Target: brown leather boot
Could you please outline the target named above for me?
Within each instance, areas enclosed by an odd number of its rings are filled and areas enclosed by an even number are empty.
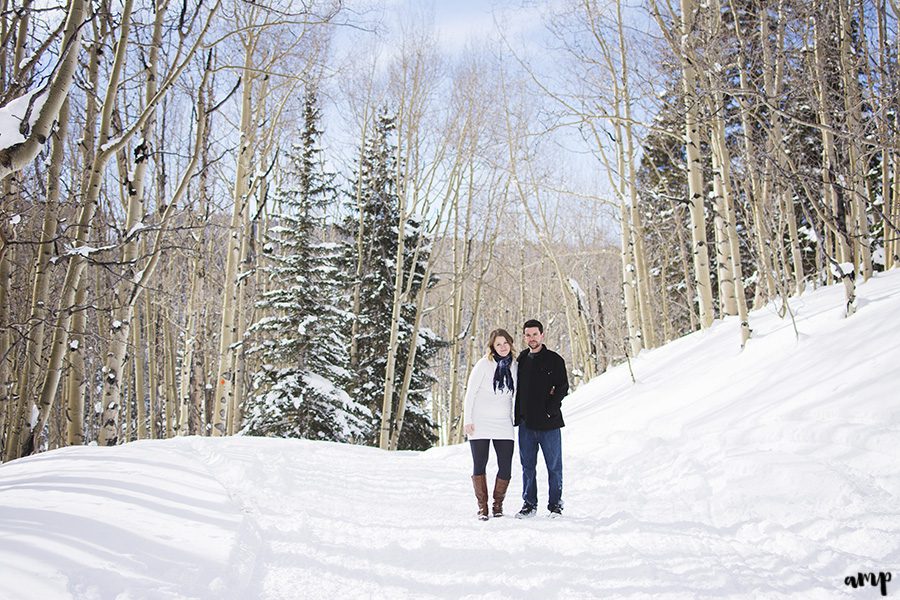
[[[499,479],[499,475],[495,480],[495,484],[493,492],[493,517],[503,517],[503,504],[510,480]]]
[[[478,511],[477,515],[480,520],[488,520],[489,516],[487,503],[488,495],[485,475],[472,476],[473,485],[478,505]]]

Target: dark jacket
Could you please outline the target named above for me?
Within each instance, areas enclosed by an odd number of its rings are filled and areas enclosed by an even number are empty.
[[[542,346],[542,350],[529,357],[530,349],[525,349],[518,357],[518,371],[515,408],[515,425],[525,424],[530,429],[545,430],[557,429],[564,426],[561,410],[561,402],[568,392],[568,379],[564,359],[558,354]]]

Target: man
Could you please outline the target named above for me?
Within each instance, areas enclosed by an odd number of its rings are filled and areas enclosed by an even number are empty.
[[[515,424],[519,426],[518,433],[520,457],[523,470],[523,506],[516,518],[534,517],[538,506],[536,474],[537,452],[540,447],[548,471],[549,487],[549,517],[559,517],[562,513],[562,470],[561,429],[564,425],[560,404],[568,391],[568,382],[565,362],[560,355],[550,350],[543,344],[544,328],[540,322],[532,319],[525,322],[523,328],[524,340],[528,347],[518,356],[518,371],[515,410]]]

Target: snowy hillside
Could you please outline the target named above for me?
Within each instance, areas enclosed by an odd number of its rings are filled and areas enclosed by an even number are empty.
[[[475,520],[468,446],[391,454],[374,449],[317,442],[242,438],[147,441],[114,448],[69,448],[0,466],[0,599],[93,599],[494,598],[880,598],[879,588],[851,589],[843,580],[859,572],[892,573],[887,596],[900,595],[900,272],[894,271],[859,286],[859,312],[849,320],[842,317],[842,289],[833,286],[792,300],[799,340],[790,319],[779,319],[771,307],[752,315],[753,340],[740,353],[738,325],[730,320],[643,355],[633,363],[636,385],[624,364],[584,386],[564,403],[564,518],[538,518]],[[516,463],[507,512],[520,508],[521,477]],[[542,505],[546,503],[546,483],[538,488]]]

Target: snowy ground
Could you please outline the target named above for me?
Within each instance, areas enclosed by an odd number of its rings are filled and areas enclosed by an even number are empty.
[[[425,453],[386,453],[375,449],[305,441],[240,438],[149,441],[113,448],[68,448],[0,466],[0,599],[105,599],[484,598],[881,598],[879,588],[850,589],[843,579],[858,572],[893,573],[887,596],[900,593],[900,271],[878,277],[859,287],[859,313],[844,320],[841,288],[820,289],[793,301],[799,340],[789,319],[778,319],[772,307],[752,314],[753,341],[740,353],[738,324],[731,320],[641,356],[633,365],[638,384],[631,383],[627,366],[619,366],[585,386],[564,403],[565,516],[561,519],[512,519],[475,520],[468,447],[439,448]],[[520,507],[518,464],[506,509],[511,513]]]

